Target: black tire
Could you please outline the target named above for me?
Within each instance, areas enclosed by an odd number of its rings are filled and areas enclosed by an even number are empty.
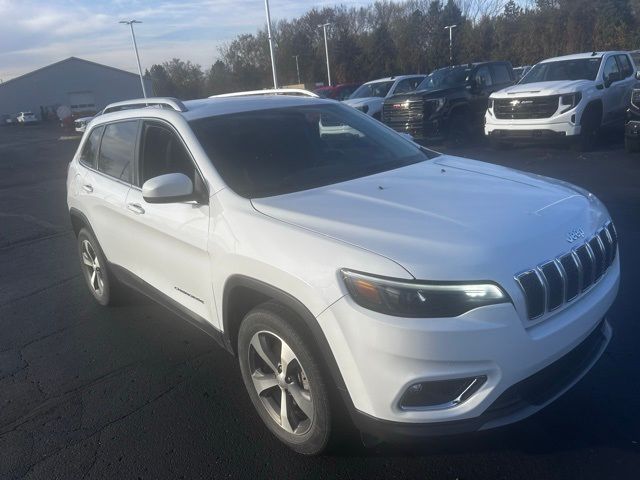
[[[640,151],[640,142],[638,139],[634,139],[626,137],[625,138],[624,144],[625,146],[625,151],[628,153],[636,153],[636,152]]]
[[[96,238],[88,228],[82,228],[78,234],[77,241],[80,264],[87,286],[94,299],[101,305],[106,306],[113,306],[121,303],[125,296],[124,288],[115,278],[108,268],[108,264],[103,252]],[[93,267],[88,265],[88,261],[93,259],[86,256],[87,250],[90,252],[89,256],[94,255],[97,261]],[[92,276],[95,271],[96,277]]]
[[[333,434],[333,426],[334,410],[331,406],[331,397],[330,384],[324,373],[321,361],[311,348],[312,343],[306,338],[305,331],[298,326],[300,321],[294,313],[276,302],[266,302],[253,309],[245,316],[240,327],[238,337],[238,354],[241,373],[250,398],[260,417],[271,432],[281,441],[294,451],[307,455],[318,455],[326,449]],[[290,362],[283,372],[279,359],[278,340],[283,341],[293,353],[297,362]],[[286,388],[295,385],[298,392],[304,391],[310,400],[307,404],[307,411],[312,410],[311,417],[307,416]],[[266,388],[259,394],[254,382],[254,374],[280,383]],[[282,401],[276,401],[283,398],[288,406],[286,412],[291,407],[291,416],[285,414],[288,431],[273,415],[280,416]],[[254,346],[258,342],[268,358],[274,359],[270,367],[257,352]],[[300,390],[303,385],[307,386],[308,390]],[[278,381],[277,376],[287,375]],[[300,421],[293,430],[296,420]],[[290,375],[296,379],[290,382]]]
[[[446,144],[451,147],[462,146],[468,143],[473,135],[474,134],[470,117],[470,113],[459,109],[453,112],[449,118],[447,125],[448,125],[448,130],[446,140]]]
[[[598,139],[601,123],[601,112],[595,107],[587,108],[583,114],[581,120],[581,132],[575,140],[574,147],[577,151],[584,152],[592,151],[596,144]]]

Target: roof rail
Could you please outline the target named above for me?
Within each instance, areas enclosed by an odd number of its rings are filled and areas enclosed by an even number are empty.
[[[167,107],[179,112],[186,112],[187,108],[182,101],[172,97],[150,97],[148,98],[140,98],[111,103],[104,108],[105,112],[136,108],[143,108],[155,106],[158,107]]]
[[[275,89],[268,89],[249,91],[237,92],[215,95],[208,97],[211,98],[234,97],[245,96],[274,95],[293,95],[306,96],[316,98],[320,97],[318,95],[310,91],[304,89],[290,88],[279,88]]]

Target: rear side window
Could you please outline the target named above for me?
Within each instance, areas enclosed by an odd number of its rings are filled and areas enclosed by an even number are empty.
[[[620,69],[622,76],[622,78],[626,78],[632,75],[633,71],[633,68],[629,59],[627,55],[620,55],[616,58],[618,58]]]
[[[140,161],[140,185],[150,179],[161,175],[173,173],[181,173],[187,176],[195,183],[195,167],[184,145],[178,136],[171,129],[159,124],[149,122],[145,124],[143,131]]]
[[[131,184],[133,165],[138,127],[138,121],[127,121],[107,125],[102,139],[99,156],[98,170],[110,176]]]
[[[475,74],[475,78],[476,84],[480,87],[485,87],[493,85],[489,68],[486,66],[482,66],[478,68]]]
[[[506,65],[502,64],[494,64],[493,67],[493,73],[494,83],[499,84],[510,83],[512,80],[508,69]]]
[[[83,147],[79,160],[85,166],[92,168],[96,168],[98,150],[99,150],[100,139],[104,129],[103,125],[93,129],[89,135]]]

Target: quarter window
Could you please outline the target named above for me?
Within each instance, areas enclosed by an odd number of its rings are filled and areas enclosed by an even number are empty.
[[[132,170],[132,165],[134,161],[135,148],[138,128],[138,121],[127,121],[107,125],[101,143],[98,165],[98,170],[110,176],[131,184]]]
[[[182,173],[188,177],[195,183],[196,169],[184,145],[178,136],[169,128],[157,123],[146,122],[144,126],[140,160],[140,185],[150,179],[161,175],[173,173]]]
[[[104,127],[100,126],[93,129],[89,135],[84,145],[79,158],[80,162],[84,165],[92,168],[96,167],[97,156],[101,137]]]

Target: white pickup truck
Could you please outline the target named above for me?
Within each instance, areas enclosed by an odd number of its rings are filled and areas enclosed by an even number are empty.
[[[576,139],[575,145],[582,151],[592,148],[601,127],[624,122],[625,111],[630,101],[631,90],[636,83],[636,67],[627,52],[611,51],[578,54],[544,60],[533,67],[518,84],[504,89],[491,95],[485,118],[485,133],[496,146],[517,141],[530,141],[540,139]]]

